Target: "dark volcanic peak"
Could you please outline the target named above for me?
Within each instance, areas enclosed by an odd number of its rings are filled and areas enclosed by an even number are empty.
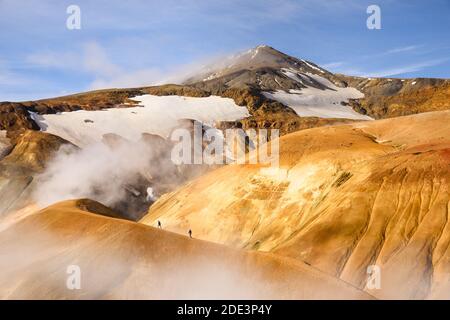
[[[307,60],[295,58],[266,45],[261,45],[228,57],[214,64],[207,66],[196,75],[187,80],[185,84],[219,95],[225,90],[229,88],[233,88],[237,89],[248,88],[259,91],[270,92],[282,91],[287,92],[291,90],[301,90],[308,87],[323,90],[330,90],[332,86],[342,87],[346,87],[345,83],[328,71]]]
[[[277,70],[284,69],[290,69],[302,72],[307,72],[315,74],[331,75],[327,70],[323,69],[311,62],[302,59],[298,59],[285,54],[267,45],[261,45],[240,53],[229,56],[224,59],[206,67],[197,75],[192,77],[185,82],[188,83],[195,83],[201,81],[208,81],[238,72],[244,70],[257,70],[263,68],[269,68]]]

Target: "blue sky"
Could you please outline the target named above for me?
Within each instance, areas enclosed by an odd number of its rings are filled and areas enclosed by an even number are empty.
[[[71,0],[0,0],[0,100],[17,101],[55,96],[105,87],[127,87],[173,81],[215,58],[262,44],[266,44],[293,56],[310,60],[334,72],[365,76],[404,77],[450,77],[450,0],[252,0],[187,0],[145,1],[93,0],[89,1]],[[367,6],[376,3],[381,9],[381,30],[369,30],[366,26]],[[67,7],[73,3],[81,8],[81,30],[66,29]]]

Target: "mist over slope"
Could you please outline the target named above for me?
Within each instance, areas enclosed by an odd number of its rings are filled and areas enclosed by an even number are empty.
[[[368,295],[343,282],[326,275],[302,263],[268,254],[246,252],[178,235],[132,222],[110,218],[91,213],[77,201],[67,201],[55,205],[29,216],[0,233],[0,297],[6,299],[239,299],[371,299]],[[66,287],[67,279],[67,267],[77,265],[81,271],[81,290],[70,290]],[[99,206],[92,202],[89,210],[97,211]]]
[[[5,148],[3,157],[0,157],[0,219],[10,211],[22,208],[30,203],[32,197],[31,195],[34,185],[33,181],[34,177],[42,173],[46,168],[47,163],[53,159],[58,154],[61,156],[76,150],[76,146],[61,138],[47,133],[37,131],[27,130],[17,137],[14,145],[10,145]]]

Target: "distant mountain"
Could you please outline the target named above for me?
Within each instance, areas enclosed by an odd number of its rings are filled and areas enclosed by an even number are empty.
[[[41,128],[30,115],[30,111],[40,115],[51,114],[64,111],[87,110],[95,110],[128,106],[138,103],[130,98],[147,94],[162,96],[171,95],[194,97],[206,97],[212,95],[233,99],[238,106],[246,106],[251,116],[236,121],[228,122],[219,121],[223,127],[237,126],[245,128],[271,127],[280,129],[282,134],[317,126],[360,120],[379,119],[425,112],[450,109],[450,81],[442,79],[407,79],[365,78],[334,74],[309,61],[292,57],[266,45],[261,45],[249,50],[229,56],[211,65],[207,65],[183,83],[148,87],[100,90],[55,98],[24,102],[0,102],[0,130],[7,130],[9,137],[13,138],[26,129],[36,130]]]
[[[184,84],[190,84],[202,81],[204,82],[216,79],[229,75],[238,73],[240,75],[244,72],[255,75],[255,71],[262,69],[267,71],[272,70],[274,74],[283,69],[294,69],[300,72],[326,75],[328,77],[333,77],[333,74],[311,62],[302,59],[298,59],[285,54],[271,47],[265,45],[261,45],[247,51],[232,55],[212,65],[204,67],[197,75],[186,80]],[[275,89],[279,84],[273,82],[271,87],[265,87],[263,83],[257,82],[252,84],[258,86],[262,89]],[[293,89],[287,87],[284,89]]]
[[[348,76],[340,74],[334,74],[310,61],[294,58],[268,46],[263,45],[239,54],[233,55],[225,59],[220,63],[208,67],[198,75],[187,80],[185,84],[213,92],[220,92],[225,88],[251,88],[261,92],[273,92],[266,97],[279,101],[295,109],[300,116],[317,116],[323,118],[335,117],[365,119],[354,114],[349,113],[339,114],[342,104],[350,106],[356,113],[378,119],[406,115],[424,112],[450,109],[450,80],[438,79],[417,78],[413,79],[371,78]],[[311,106],[323,107],[329,105],[336,103],[337,115],[327,110],[323,113],[311,112]],[[284,91],[280,96],[272,93],[277,91]],[[287,97],[285,93],[292,94]]]

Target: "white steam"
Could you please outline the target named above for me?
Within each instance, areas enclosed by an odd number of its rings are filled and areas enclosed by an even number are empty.
[[[147,201],[155,201],[157,198],[152,187],[148,187],[147,190],[147,198],[146,196]]]
[[[124,140],[107,145],[100,142],[89,145],[82,149],[74,150],[70,152],[60,150],[52,161],[48,163],[46,171],[37,177],[37,187],[33,194],[33,198],[39,205],[44,206],[64,200],[80,198],[90,198],[109,206],[113,206],[129,197],[138,197],[142,194],[145,200],[145,191],[149,184],[158,183],[162,179],[167,183],[177,180],[176,172],[169,158],[162,156],[161,147],[145,141],[131,142]],[[147,197],[148,202],[155,199],[153,188]],[[144,190],[140,187],[145,184]]]

